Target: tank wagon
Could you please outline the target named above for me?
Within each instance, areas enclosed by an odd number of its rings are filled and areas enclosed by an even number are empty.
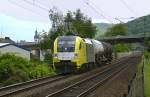
[[[75,72],[88,70],[94,67],[102,65],[102,63],[106,62],[110,62],[112,59],[112,47],[110,44],[103,42],[98,41],[93,39],[83,38],[82,38],[78,36],[60,36],[56,38],[54,42],[54,46],[53,61],[53,65],[56,71],[60,73],[62,73]]]

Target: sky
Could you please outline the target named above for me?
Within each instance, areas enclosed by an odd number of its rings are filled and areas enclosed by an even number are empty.
[[[149,7],[150,1],[148,0],[0,0],[0,33],[1,31],[0,37],[6,37],[6,36],[16,41],[23,40],[30,41],[34,41],[34,33],[37,28],[38,33],[39,31],[40,33],[43,29],[48,32],[51,27],[51,23],[48,16],[49,14],[49,9],[51,9],[54,7],[58,8],[61,12],[65,14],[68,10],[73,11],[77,9],[81,9],[82,12],[86,15],[92,19],[93,23],[99,23],[103,22],[110,23],[119,23],[120,21],[125,22],[130,21],[134,19],[145,15],[149,15],[150,13],[150,5]]]

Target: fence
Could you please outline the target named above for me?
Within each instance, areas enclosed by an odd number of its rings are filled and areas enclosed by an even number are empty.
[[[127,94],[123,94],[123,96],[121,97],[144,97],[144,70],[143,72],[144,68],[144,62],[145,62],[143,57],[143,63],[141,67],[140,69],[139,67],[139,71],[134,75],[130,81],[128,86],[128,90]]]

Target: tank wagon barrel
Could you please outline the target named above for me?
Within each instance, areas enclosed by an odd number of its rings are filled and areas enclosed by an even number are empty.
[[[95,56],[96,64],[98,65],[102,65],[102,63],[111,61],[112,59],[112,54],[113,50],[112,49],[112,45],[108,43],[99,41],[98,40],[90,39],[92,41],[94,48],[95,52]]]

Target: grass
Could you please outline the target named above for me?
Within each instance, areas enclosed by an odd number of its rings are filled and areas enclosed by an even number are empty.
[[[147,54],[148,57],[146,59],[144,69],[144,93],[145,97],[150,97],[150,53]]]

